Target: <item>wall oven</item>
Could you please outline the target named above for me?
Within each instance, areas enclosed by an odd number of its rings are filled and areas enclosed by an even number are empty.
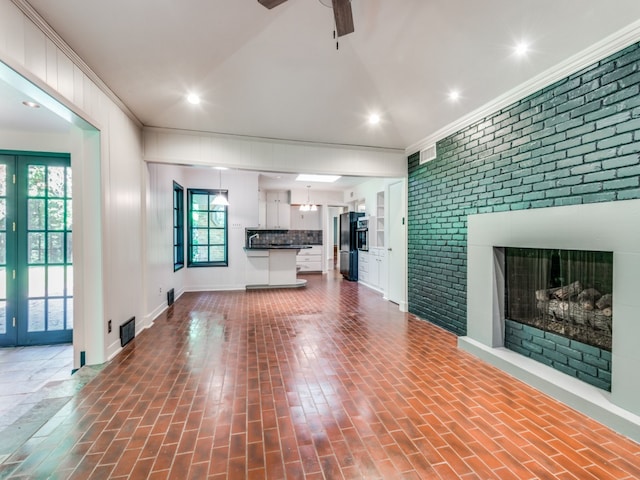
[[[358,250],[367,251],[369,250],[368,218],[360,218],[357,220],[356,237],[356,241]]]

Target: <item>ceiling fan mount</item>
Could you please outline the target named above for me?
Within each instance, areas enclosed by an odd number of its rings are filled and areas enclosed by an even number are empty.
[[[322,5],[332,8],[334,14],[337,36],[340,37],[354,32],[354,25],[351,4],[351,0],[319,0]],[[288,0],[258,0],[258,2],[268,9],[274,8]]]

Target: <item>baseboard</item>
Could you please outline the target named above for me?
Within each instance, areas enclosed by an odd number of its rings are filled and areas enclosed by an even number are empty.
[[[246,290],[246,285],[242,285],[227,285],[203,286],[199,286],[185,287],[184,292],[196,292],[219,291],[229,291]]]

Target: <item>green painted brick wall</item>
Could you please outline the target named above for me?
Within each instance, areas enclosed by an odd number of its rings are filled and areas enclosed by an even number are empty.
[[[408,218],[408,299],[410,312],[460,335],[466,334],[466,268],[467,216],[472,214],[632,199],[640,198],[640,44],[635,44],[499,111],[438,142],[436,159],[419,166],[419,153],[409,157]]]
[[[505,320],[505,347],[565,373],[604,390],[611,391],[611,353],[607,351],[583,343],[510,320]]]

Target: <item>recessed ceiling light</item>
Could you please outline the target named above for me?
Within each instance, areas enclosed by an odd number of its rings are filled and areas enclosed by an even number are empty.
[[[457,90],[451,90],[448,95],[449,100],[453,102],[457,102],[460,98],[460,92]]]
[[[326,175],[304,174],[299,174],[296,179],[296,181],[320,182],[325,183],[332,183],[338,180],[341,176],[331,175]]]
[[[228,170],[228,167],[217,166],[212,168],[215,168],[213,169],[222,170]]]
[[[189,93],[191,94],[188,94],[187,99],[188,102],[194,105],[196,105],[200,103],[200,97],[197,95],[193,93]]]
[[[30,108],[40,108],[40,106],[38,103],[31,101],[23,101],[22,104]]]
[[[380,123],[381,119],[380,115],[376,113],[373,113],[369,115],[368,119],[368,123],[371,125],[377,125]]]
[[[520,41],[514,48],[514,52],[517,57],[523,57],[529,52],[530,48],[530,46],[528,42],[524,41]]]

